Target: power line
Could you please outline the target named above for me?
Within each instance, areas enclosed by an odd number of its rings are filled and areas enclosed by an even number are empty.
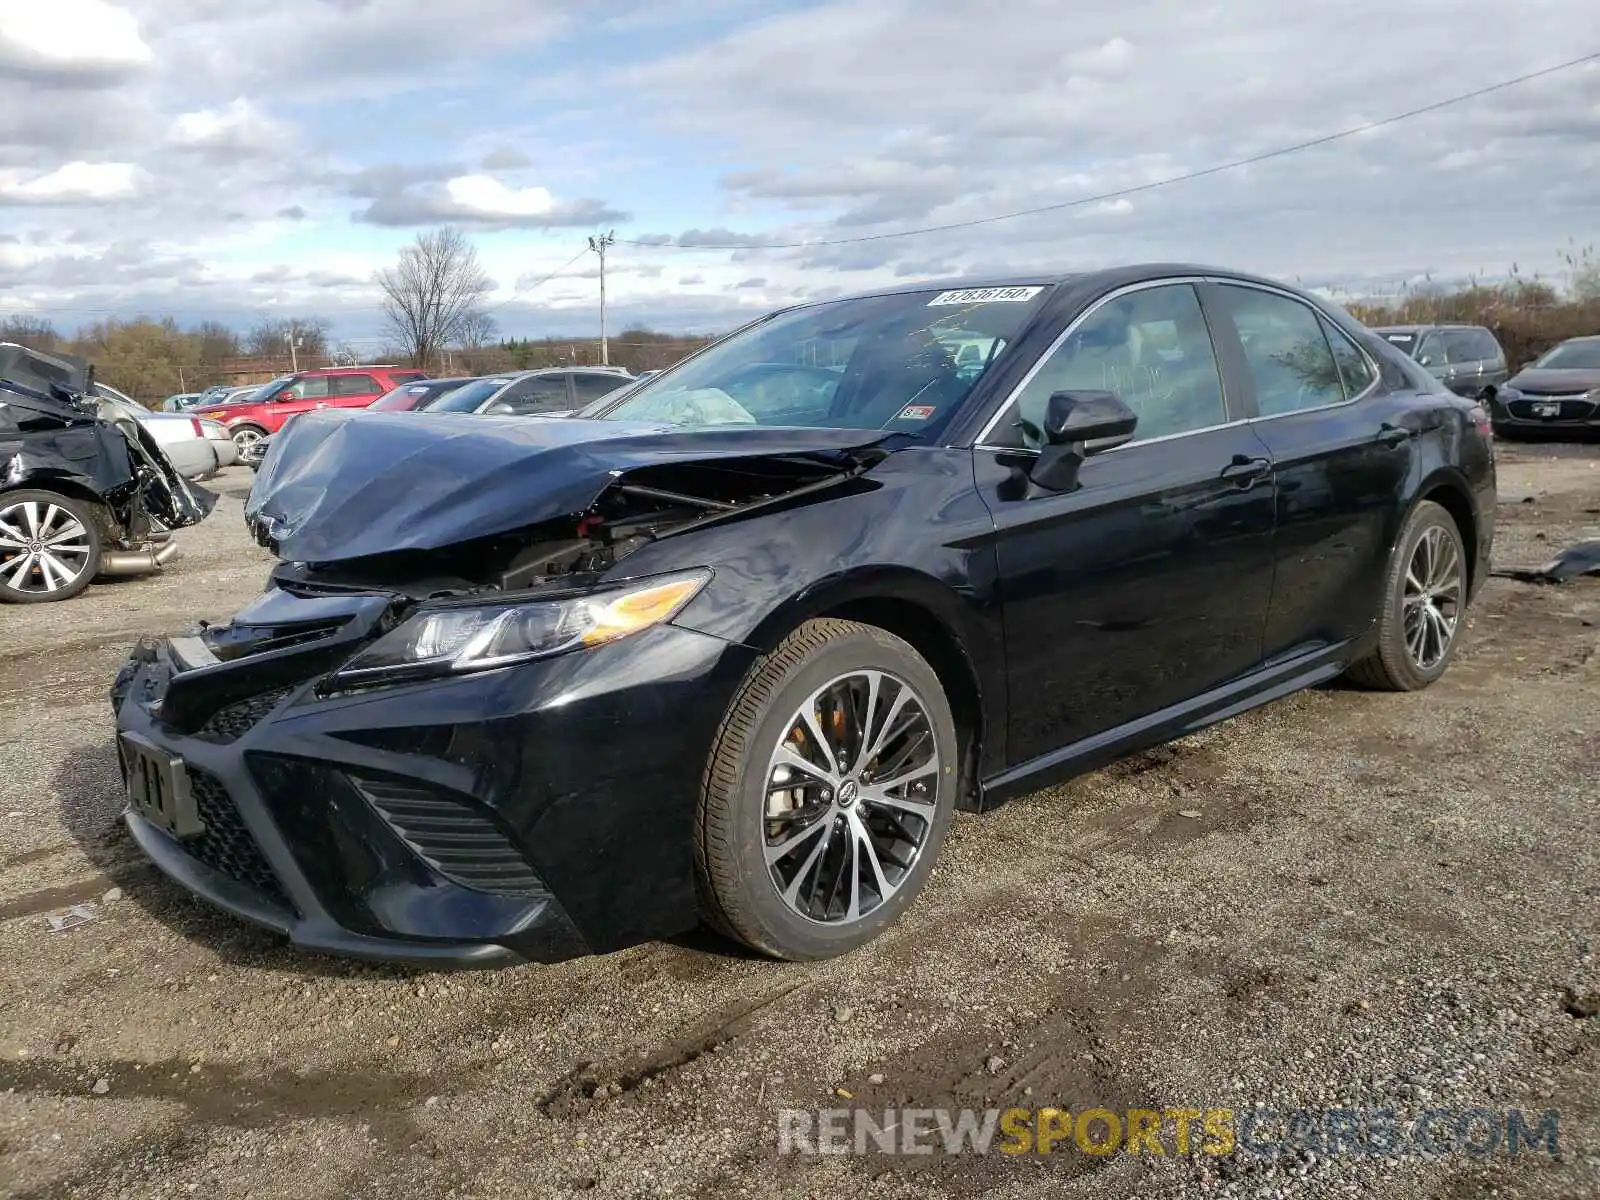
[[[837,238],[779,242],[761,240],[758,235],[742,243],[696,243],[692,245],[664,242],[618,239],[618,243],[639,248],[726,251],[770,249],[803,249],[875,242],[939,232],[949,232],[1115,200],[1277,159],[1372,131],[1595,61],[1600,59],[1599,51],[1399,113],[1287,146],[1159,180],[1062,202],[972,219],[905,230]]]
[[[520,299],[560,276],[589,252],[590,247],[586,244],[570,259],[555,270],[525,288],[515,288],[513,295],[502,301],[483,310],[486,315],[495,312]]]

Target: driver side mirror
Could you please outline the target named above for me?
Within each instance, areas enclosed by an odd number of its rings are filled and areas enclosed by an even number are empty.
[[[484,415],[515,415],[516,410],[509,402],[501,401],[493,404],[484,410]]]
[[[1029,476],[1036,485],[1056,493],[1077,489],[1079,471],[1086,457],[1131,441],[1137,424],[1137,415],[1116,394],[1106,391],[1063,391],[1052,394],[1047,401],[1042,430],[1045,444]]]

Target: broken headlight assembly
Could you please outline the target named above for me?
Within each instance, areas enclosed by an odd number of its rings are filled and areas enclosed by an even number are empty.
[[[606,644],[672,619],[712,577],[709,569],[653,578],[561,599],[440,606],[421,609],[330,674],[321,690],[330,693],[449,676],[506,666]]]

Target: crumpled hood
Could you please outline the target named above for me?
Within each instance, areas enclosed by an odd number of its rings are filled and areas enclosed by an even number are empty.
[[[1513,377],[1507,385],[1534,395],[1574,395],[1600,388],[1600,369],[1525,369]]]
[[[276,434],[247,501],[245,518],[256,536],[287,561],[328,563],[408,550],[433,550],[585,512],[620,473],[643,467],[764,455],[842,452],[874,445],[887,437],[881,429],[802,429],[749,426],[707,429],[550,417],[510,417],[323,409],[298,415]]]

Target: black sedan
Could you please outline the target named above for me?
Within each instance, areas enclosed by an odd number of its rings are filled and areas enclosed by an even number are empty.
[[[484,965],[601,952],[708,924],[772,956],[806,960],[844,953],[883,932],[921,890],[957,809],[978,810],[1342,674],[1377,689],[1420,690],[1446,671],[1489,558],[1496,485],[1488,416],[1337,310],[1289,287],[1221,270],[1157,265],[1062,277],[917,285],[770,314],[577,419],[310,412],[284,429],[246,508],[250,528],[282,560],[265,595],[225,624],[138,644],[113,688],[132,835],[161,869],[210,901],[313,948],[388,959]]]
[[[1600,433],[1600,335],[1565,340],[1528,365],[1501,387],[1493,406],[1494,432],[1507,436],[1534,434],[1574,435]]]

